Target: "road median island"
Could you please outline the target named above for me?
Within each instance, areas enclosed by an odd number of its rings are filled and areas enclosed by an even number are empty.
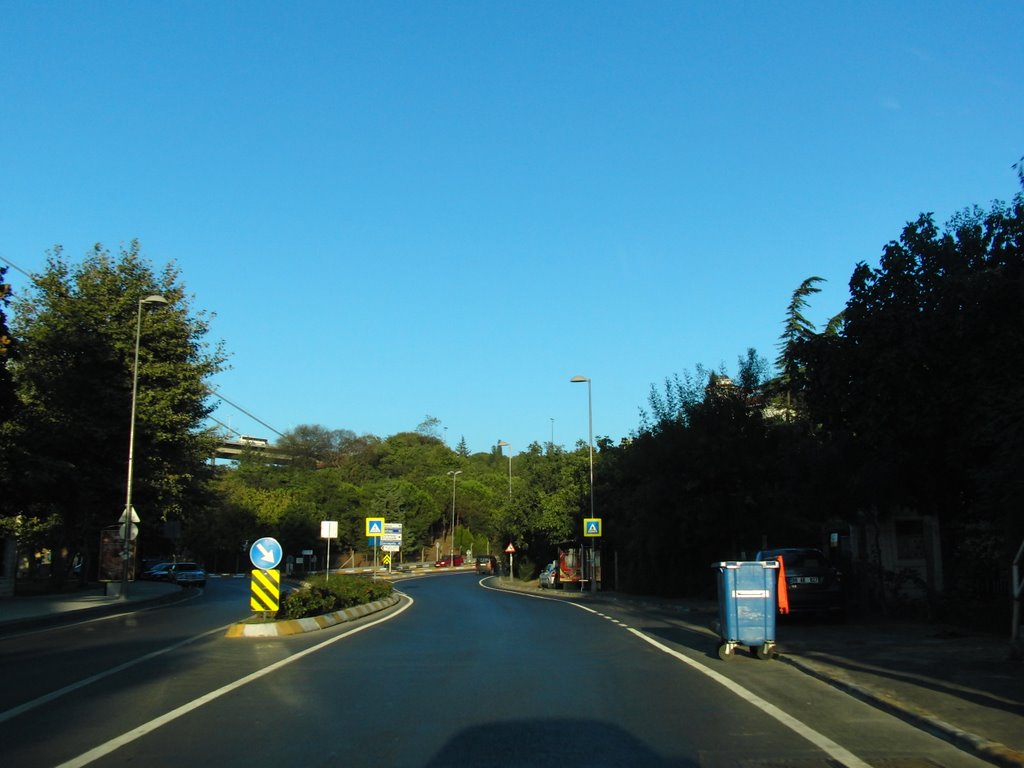
[[[229,638],[246,637],[258,637],[262,638],[287,636],[325,629],[363,617],[387,609],[398,603],[400,599],[400,594],[393,594],[385,598],[369,603],[355,606],[334,612],[312,617],[261,622],[242,622],[231,625],[228,629],[225,636]]]

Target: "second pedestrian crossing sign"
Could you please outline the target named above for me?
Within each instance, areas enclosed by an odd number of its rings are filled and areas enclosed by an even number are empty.
[[[602,533],[602,522],[601,518],[584,518],[584,537],[601,537]]]

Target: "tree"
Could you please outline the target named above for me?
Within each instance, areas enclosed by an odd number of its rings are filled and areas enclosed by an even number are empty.
[[[424,418],[422,422],[418,425],[415,431],[420,434],[429,437],[440,439],[441,420],[428,414]]]
[[[11,419],[15,401],[13,386],[9,364],[12,359],[12,341],[7,322],[6,310],[9,305],[11,296],[11,288],[4,280],[7,271],[7,267],[0,267],[0,424],[7,422]]]
[[[780,351],[776,361],[776,366],[780,372],[780,383],[785,394],[787,407],[792,407],[794,390],[800,371],[797,350],[799,344],[814,335],[816,326],[805,317],[804,312],[808,305],[808,297],[821,291],[817,284],[824,281],[822,277],[812,276],[805,279],[794,292],[787,309],[783,332],[780,337]]]
[[[41,519],[54,516],[61,521],[50,544],[57,557],[91,549],[98,540],[99,527],[115,523],[124,507],[135,348],[140,300],[147,295],[161,294],[169,304],[143,308],[139,347],[133,505],[140,511],[147,537],[157,536],[160,522],[202,514],[207,496],[208,458],[213,442],[202,426],[211,409],[206,381],[224,366],[223,347],[204,342],[209,328],[206,312],[193,312],[176,266],[168,265],[158,274],[143,257],[135,240],[114,256],[99,244],[77,266],[69,263],[58,246],[49,256],[45,270],[15,304],[14,331],[20,351],[12,372],[21,407],[19,422],[24,447],[32,458],[20,479],[17,495],[21,513]]]
[[[1019,471],[1024,452],[1024,308],[1024,194],[1018,193],[1011,205],[995,202],[989,210],[965,209],[940,228],[928,213],[905,225],[899,239],[886,245],[877,269],[862,263],[855,268],[840,332],[833,337],[819,336],[803,340],[795,349],[803,370],[803,394],[811,419],[821,426],[841,473],[852,480],[836,489],[837,508],[877,510],[883,517],[902,507],[937,515],[945,533],[947,587],[954,593],[971,580],[964,573],[979,561],[972,551],[999,549],[1007,563],[1024,532],[1018,507],[1022,485]],[[995,545],[977,546],[985,537],[994,537]]]
[[[302,424],[281,436],[275,446],[281,452],[289,455],[294,465],[313,467],[326,465],[334,462],[346,443],[352,440],[355,436],[350,430],[334,430],[318,425]]]
[[[6,311],[11,299],[11,288],[4,280],[7,271],[7,267],[0,267],[0,537],[14,529],[14,519],[18,511],[13,480],[19,472],[17,468],[24,459],[16,435],[15,411],[17,404],[11,371],[13,365],[14,347],[7,321]]]
[[[768,363],[764,357],[759,355],[753,347],[747,349],[746,356],[738,358],[738,367],[737,384],[747,397],[754,397],[759,394],[768,376]]]

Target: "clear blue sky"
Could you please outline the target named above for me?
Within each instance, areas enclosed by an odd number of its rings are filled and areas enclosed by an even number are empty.
[[[856,262],[876,263],[882,247],[923,210],[942,222],[964,206],[1011,198],[1019,187],[1012,165],[1024,154],[1024,3],[1018,2],[426,2],[1,2],[0,7],[0,255],[33,272],[56,243],[76,260],[98,241],[112,249],[136,237],[155,266],[177,261],[196,307],[216,313],[211,340],[224,340],[233,367],[214,381],[225,396],[282,432],[305,423],[385,436],[415,428],[429,414],[439,419],[452,446],[463,436],[474,453],[506,439],[517,454],[533,441],[572,444],[587,437],[587,386],[568,383],[577,374],[593,378],[593,432],[617,440],[635,431],[651,385],[701,364],[731,371],[749,346],[772,361],[790,293],[809,275],[828,279],[808,314],[819,324],[842,308]],[[225,404],[216,416],[246,434],[274,435]],[[10,271],[15,289],[26,279]]]

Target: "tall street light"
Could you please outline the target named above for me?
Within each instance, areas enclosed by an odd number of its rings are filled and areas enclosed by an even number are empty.
[[[505,446],[509,447],[509,452],[508,459],[509,469],[508,473],[509,479],[509,499],[511,499],[512,491],[512,457],[511,444],[500,439],[497,444],[500,449]]]
[[[120,600],[127,600],[130,571],[131,531],[133,523],[132,504],[134,447],[137,401],[138,376],[142,316],[143,304],[169,304],[165,296],[153,294],[138,300],[137,323],[134,354],[129,445],[127,471],[127,483],[126,500],[124,516],[122,561],[123,560],[122,586]]]
[[[447,474],[452,477],[453,483],[452,506],[452,529],[451,527],[452,540],[450,554],[450,567],[454,569],[454,550],[455,528],[455,508],[456,478],[463,472],[459,471],[448,471]]]
[[[592,393],[591,389],[592,383],[589,377],[577,375],[569,379],[573,383],[587,383],[588,397],[588,431],[589,453],[590,487],[590,506],[591,518],[595,517],[594,510],[594,474],[593,451],[592,406]],[[596,563],[592,555],[591,571],[592,569],[591,577],[592,591],[596,591]]]

